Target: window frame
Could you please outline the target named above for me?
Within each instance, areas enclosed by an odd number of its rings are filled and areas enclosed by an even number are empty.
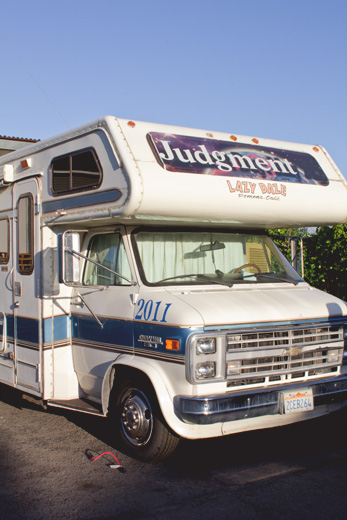
[[[143,265],[136,237],[138,233],[147,233],[154,236],[157,233],[203,233],[207,229],[198,227],[178,227],[174,226],[170,227],[165,226],[161,227],[150,227],[145,226],[134,228],[131,233],[131,242],[138,271],[142,282],[145,286],[152,287],[182,286],[211,285],[212,282],[208,279],[204,280],[203,279],[191,280],[185,278],[181,280],[180,279],[164,280],[153,282],[147,280],[145,269]],[[270,241],[273,247],[271,249],[273,256],[284,269],[288,279],[288,283],[292,283],[291,280],[299,282],[303,281],[300,275],[294,269],[274,243],[268,233],[260,229],[251,229],[235,228],[231,229],[220,227],[222,228],[208,228],[207,233],[224,233],[232,235],[240,235],[254,237],[267,237]],[[239,284],[252,283],[252,280],[246,278],[245,281],[236,279],[230,280],[232,284]],[[270,278],[256,283],[270,283],[276,279],[271,280]],[[264,254],[269,254],[264,249]],[[219,281],[217,276],[216,281]]]
[[[95,149],[92,147],[88,147],[70,152],[66,154],[55,156],[51,161],[49,169],[50,175],[50,189],[51,193],[54,197],[58,197],[62,195],[66,195],[71,193],[75,193],[89,191],[99,188],[102,183],[103,177],[103,172],[102,168],[101,163]],[[99,179],[97,183],[82,187],[72,188],[72,182],[73,178],[72,169],[72,158],[75,156],[80,155],[87,152],[91,152],[95,161],[95,163],[98,169]],[[54,177],[53,172],[54,162],[58,160],[66,159],[67,157],[69,160],[69,181],[70,189],[66,190],[58,191],[54,190]]]
[[[17,267],[19,274],[26,276],[32,274],[34,270],[34,235],[35,231],[34,222],[34,198],[31,193],[22,194],[18,199],[16,208],[17,212]],[[20,237],[22,232],[21,229],[24,225],[28,236],[28,246],[29,252],[21,253],[20,250]],[[29,205],[28,210],[26,214],[26,223],[20,219],[19,206],[22,200],[26,199],[29,201]],[[28,255],[29,258],[27,259],[29,263],[27,269],[24,264],[25,260],[24,257],[20,263],[20,255]]]
[[[0,223],[4,221],[7,221],[7,252],[4,252],[0,251],[0,265],[5,265],[9,263],[10,259],[10,222],[8,217],[3,217],[5,218],[0,218]],[[2,256],[3,254],[7,256]]]
[[[89,284],[85,283],[88,269],[89,259],[89,252],[91,251],[91,247],[95,239],[96,240],[102,236],[112,235],[118,237],[118,242],[116,258],[118,262],[119,256],[120,248],[123,247],[126,258],[128,265],[130,276],[132,276],[131,264],[125,243],[123,234],[118,230],[113,231],[101,231],[93,233],[89,238],[84,251],[85,256],[86,260],[85,260],[81,274],[81,285],[84,287],[100,287],[104,286],[111,287],[128,287],[132,285],[130,282],[126,283],[117,283],[105,284],[107,283],[95,284],[91,283]],[[100,262],[98,262],[99,265],[105,267],[105,271],[107,271],[108,267]],[[114,269],[109,268],[112,272],[116,272],[117,264],[116,264]],[[119,271],[119,275],[128,276],[123,273]],[[115,276],[115,280],[117,280],[117,276]]]

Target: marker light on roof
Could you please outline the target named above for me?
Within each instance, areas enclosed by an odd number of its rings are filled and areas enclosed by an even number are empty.
[[[29,158],[30,159],[25,159],[20,161],[21,168],[24,169],[29,168],[31,165],[31,159]]]

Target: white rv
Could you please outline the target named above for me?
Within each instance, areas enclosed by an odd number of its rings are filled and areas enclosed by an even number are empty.
[[[111,417],[110,427],[131,454],[143,460],[158,460],[172,453],[180,438],[198,439],[287,424],[327,414],[347,403],[347,374],[342,361],[347,334],[347,303],[309,286],[277,250],[266,231],[271,228],[338,224],[347,221],[347,184],[326,151],[320,147],[105,117],[92,123],[0,157],[0,381],[51,405]]]

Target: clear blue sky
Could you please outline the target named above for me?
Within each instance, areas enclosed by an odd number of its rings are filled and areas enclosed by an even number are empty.
[[[347,178],[347,0],[174,0],[61,0],[52,2],[38,0],[1,2],[0,47],[0,135],[34,138],[45,138],[105,115],[201,128],[212,130],[322,145],[326,147],[343,173]]]

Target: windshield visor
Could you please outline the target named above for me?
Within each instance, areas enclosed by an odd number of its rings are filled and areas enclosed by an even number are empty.
[[[248,283],[262,283],[287,282],[296,284],[302,280],[297,273],[279,251],[268,236],[242,233],[235,233],[180,230],[180,231],[147,230],[135,232],[133,237],[136,247],[140,272],[144,282],[149,285],[190,285],[218,283],[222,285],[228,285]]]

